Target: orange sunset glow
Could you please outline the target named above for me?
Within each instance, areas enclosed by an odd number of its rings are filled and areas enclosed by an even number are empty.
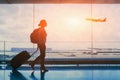
[[[120,0],[0,0],[0,80],[120,80],[120,17],[119,19],[120,11]]]
[[[15,31],[17,31],[20,33],[26,34],[25,35],[27,39],[25,40],[29,40],[29,35],[30,33],[33,29],[33,27],[36,28],[38,27],[39,20],[42,19],[46,19],[48,24],[46,28],[48,34],[47,41],[86,41],[90,41],[91,39],[91,22],[94,21],[98,21],[93,23],[92,22],[93,28],[94,40],[106,40],[108,39],[111,40],[115,39],[111,37],[109,35],[110,32],[114,37],[114,35],[117,36],[113,31],[113,29],[118,30],[117,27],[118,22],[119,24],[119,19],[117,18],[118,19],[114,18],[120,13],[117,10],[113,12],[112,10],[108,10],[108,7],[112,7],[111,5],[99,5],[93,4],[93,8],[92,17],[93,19],[86,20],[86,18],[91,18],[91,5],[89,4],[79,5],[81,4],[53,4],[40,4],[42,5],[36,4],[34,6],[34,11],[33,10],[33,5],[28,5],[20,4],[22,5],[18,5],[14,6],[17,8],[14,8],[20,11],[14,12],[17,16],[15,24],[12,24],[13,29],[15,27],[13,26],[20,25],[16,28],[20,29]],[[14,19],[13,21],[9,19],[13,19],[12,17],[16,16],[12,14],[8,18],[6,17],[10,23],[6,24],[4,28],[6,28],[12,23],[14,23]],[[114,17],[110,15],[115,15],[115,17]],[[33,18],[33,13],[34,13],[34,17]],[[102,38],[99,37],[103,36],[102,37]],[[34,24],[33,22],[34,19]],[[112,6],[114,7],[116,6]],[[105,30],[107,31],[104,31]],[[4,39],[4,36],[3,37]]]

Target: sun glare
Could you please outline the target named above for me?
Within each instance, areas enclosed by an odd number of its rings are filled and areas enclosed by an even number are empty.
[[[76,27],[80,26],[80,22],[81,23],[79,18],[74,18],[76,17],[73,18],[72,16],[71,18],[67,18],[65,22],[66,22],[66,26],[67,25],[70,27]]]
[[[87,24],[88,26],[88,24],[83,17],[80,17],[76,16],[78,17],[75,16],[73,17],[66,17],[64,23],[65,26],[69,28],[73,28],[71,29],[76,28],[80,28],[78,29],[82,28],[81,29],[85,27]]]

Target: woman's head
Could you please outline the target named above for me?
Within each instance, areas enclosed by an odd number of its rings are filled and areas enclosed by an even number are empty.
[[[38,25],[38,26],[45,27],[47,26],[47,23],[45,19],[42,19]]]

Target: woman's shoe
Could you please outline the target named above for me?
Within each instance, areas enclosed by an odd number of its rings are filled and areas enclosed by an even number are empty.
[[[41,72],[48,72],[48,70],[46,69],[41,69]]]

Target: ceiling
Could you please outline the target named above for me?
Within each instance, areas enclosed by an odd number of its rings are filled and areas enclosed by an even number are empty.
[[[68,3],[73,4],[90,4],[91,2],[97,4],[120,4],[120,0],[0,0],[0,4],[23,4],[21,3],[26,4],[32,4],[30,3],[34,4],[32,3],[43,4],[70,4]]]

